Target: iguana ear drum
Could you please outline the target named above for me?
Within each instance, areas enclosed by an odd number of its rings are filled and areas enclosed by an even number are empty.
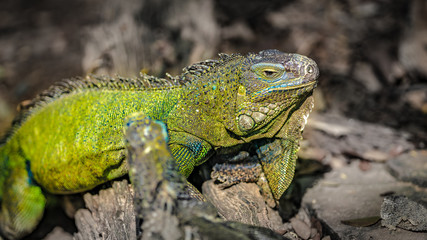
[[[242,114],[238,117],[238,121],[239,129],[243,132],[245,132],[251,130],[255,125],[255,121],[250,116]]]

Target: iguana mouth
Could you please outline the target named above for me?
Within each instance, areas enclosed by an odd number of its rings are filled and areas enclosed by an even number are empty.
[[[269,87],[271,88],[266,89],[266,92],[273,92],[284,91],[288,91],[293,90],[300,89],[315,85],[317,84],[317,81],[315,80],[310,80],[309,82],[303,83],[295,83],[291,85],[287,84],[280,85]]]

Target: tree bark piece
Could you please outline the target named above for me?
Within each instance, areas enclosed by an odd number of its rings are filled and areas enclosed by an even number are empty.
[[[136,240],[136,226],[133,202],[133,190],[125,179],[124,181],[118,182],[114,182],[111,188],[100,191],[98,195],[92,195],[89,193],[85,193],[84,198],[87,209],[82,209],[78,210],[75,216],[75,220],[78,230],[78,232],[74,234],[74,240],[80,240],[123,239]]]
[[[225,189],[222,189],[211,180],[204,182],[202,187],[203,193],[208,200],[216,207],[220,215],[224,217],[228,221],[236,221],[252,225],[265,227],[282,234],[286,231],[278,212],[270,208],[266,203],[260,192],[258,185],[254,183],[240,183]]]

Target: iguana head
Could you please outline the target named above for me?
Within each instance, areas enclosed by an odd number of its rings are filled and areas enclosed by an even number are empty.
[[[244,62],[239,81],[236,101],[234,126],[229,126],[235,134],[242,136],[246,136],[268,131],[265,125],[269,123],[286,110],[300,104],[309,96],[316,85],[319,72],[317,65],[312,59],[298,54],[294,54],[284,53],[277,50],[266,50],[256,54],[249,54]]]
[[[206,140],[214,146],[231,146],[239,141],[250,141],[255,139],[273,137],[280,128],[277,124],[284,124],[284,122],[277,123],[277,118],[295,109],[311,94],[317,83],[319,71],[315,62],[309,58],[298,54],[283,53],[277,50],[265,50],[255,54],[251,53],[245,56],[238,54],[220,54],[220,60],[209,60],[194,64],[184,69],[184,73],[178,78],[189,86],[184,91],[177,109],[181,128],[190,133]],[[225,128],[228,133],[218,133],[224,129],[217,129],[212,133],[214,126],[221,128]],[[201,126],[206,125],[206,128],[193,128],[197,124]]]
[[[248,55],[245,61],[240,75],[235,108],[235,119],[232,127],[234,133],[246,141],[262,138],[277,138],[276,143],[263,146],[259,149],[260,158],[264,173],[274,197],[278,200],[291,183],[294,173],[296,156],[302,131],[309,113],[313,105],[311,96],[312,90],[316,87],[319,71],[315,62],[309,58],[301,55],[284,53],[276,50],[268,50]],[[266,151],[266,147],[271,149]]]

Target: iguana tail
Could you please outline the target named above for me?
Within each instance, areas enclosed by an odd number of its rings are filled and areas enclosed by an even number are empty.
[[[7,156],[5,152],[5,146],[0,144],[0,207],[3,197],[3,189],[4,183],[7,177],[8,170],[7,166],[8,162],[8,160]]]
[[[4,145],[0,146],[0,221],[0,234],[9,239],[17,239],[29,233],[34,230],[43,215],[46,200],[42,193],[40,187],[35,184],[32,179],[31,172],[29,169],[29,162],[24,159],[19,153],[19,151],[14,150],[13,145],[10,141]]]

